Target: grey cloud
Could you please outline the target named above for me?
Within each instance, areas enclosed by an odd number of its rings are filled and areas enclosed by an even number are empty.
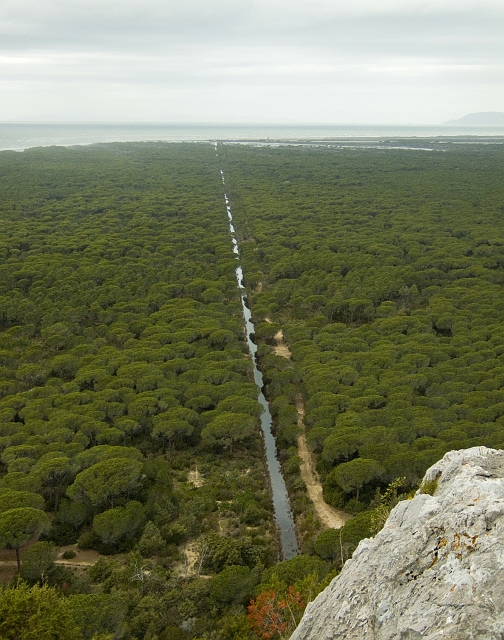
[[[235,119],[246,113],[273,120],[283,114],[286,118],[325,121],[389,121],[394,118],[408,121],[423,111],[428,122],[437,111],[439,122],[457,116],[446,105],[451,102],[469,105],[461,111],[499,110],[503,94],[503,62],[504,2],[498,0],[245,0],[0,0],[0,86],[4,106],[0,105],[0,120],[16,117],[33,118],[37,103],[44,104],[45,112],[82,114],[85,104],[91,112],[107,117],[170,119],[172,113],[187,113],[196,118]]]
[[[403,84],[415,79],[424,82],[427,78],[432,83],[442,79],[463,84],[485,84],[504,72],[504,64],[446,59],[426,56],[355,56],[350,59],[329,51],[319,52],[304,48],[277,49],[272,47],[258,47],[252,52],[247,47],[229,47],[225,49],[203,47],[174,52],[170,55],[150,55],[82,53],[50,53],[19,56],[9,64],[4,60],[3,81],[49,82],[54,81],[72,83],[78,79],[81,83],[129,85],[133,86],[162,85],[167,87],[178,85],[196,85],[201,88],[205,85],[221,86],[227,84],[257,86],[297,85],[305,89],[311,86],[336,85],[343,83],[370,85],[374,83]]]
[[[446,0],[435,3],[394,1],[344,3],[340,1],[290,1],[278,0],[241,2],[234,0],[188,0],[182,2],[151,0],[98,1],[92,0],[11,0],[0,6],[0,31],[3,48],[26,49],[57,48],[113,50],[139,50],[162,51],[181,43],[188,45],[202,43],[230,43],[323,46],[364,50],[387,49],[391,51],[403,47],[413,50],[429,43],[438,49],[464,44],[475,49],[501,41],[504,12],[502,3],[451,2]]]

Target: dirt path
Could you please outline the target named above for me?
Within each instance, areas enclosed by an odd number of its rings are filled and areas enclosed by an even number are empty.
[[[101,556],[97,551],[91,550],[83,550],[78,548],[77,544],[59,547],[58,555],[54,562],[55,565],[61,565],[74,570],[80,573],[96,563]],[[15,559],[14,551],[7,551],[5,550],[0,552],[0,583],[5,583],[14,578],[17,572],[17,563]],[[75,557],[66,559],[62,557],[63,553],[71,550],[75,552]],[[28,545],[22,552],[21,561],[26,552],[32,545]]]
[[[173,572],[177,575],[184,577],[190,577],[196,575],[196,565],[199,555],[197,542],[192,542],[184,544],[181,549],[182,559],[173,568]]]
[[[97,551],[90,549],[83,550],[79,548],[77,544],[60,547],[57,558],[55,561],[55,565],[63,565],[69,567],[75,567],[80,568],[92,566],[102,557]],[[74,558],[66,559],[62,557],[65,551],[72,551],[76,554]]]
[[[196,466],[195,470],[194,471],[192,470],[188,472],[188,482],[192,483],[195,487],[199,488],[199,487],[203,486],[204,482]]]
[[[298,413],[298,426],[304,431],[297,439],[298,449],[298,455],[303,461],[300,467],[301,476],[306,486],[308,494],[318,516],[322,523],[329,528],[340,529],[352,517],[351,514],[333,508],[324,501],[322,488],[315,467],[313,456],[307,445],[304,430],[304,405],[302,397],[299,393],[296,398],[296,406]]]
[[[276,346],[274,348],[274,353],[279,356],[289,359],[291,358],[291,353],[287,345],[285,344],[282,330],[279,330],[275,335]]]
[[[298,455],[303,461],[300,466],[301,476],[307,488],[308,495],[314,506],[316,513],[320,520],[326,527],[331,528],[339,529],[352,517],[350,513],[335,509],[326,503],[323,498],[322,489],[318,475],[316,471],[313,455],[309,449],[306,442],[304,422],[304,404],[301,394],[298,393],[296,397],[296,406],[298,414],[298,425],[302,431],[297,440],[298,450]],[[285,343],[283,334],[280,329],[275,336],[276,345],[274,348],[274,353],[285,358],[290,359],[292,355],[288,347]],[[270,322],[269,318],[265,318],[266,322]]]

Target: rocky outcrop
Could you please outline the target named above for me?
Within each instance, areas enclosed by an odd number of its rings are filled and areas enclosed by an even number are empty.
[[[448,453],[425,473],[424,486],[429,482],[434,495],[418,492],[413,499],[400,502],[391,513],[384,528],[375,538],[362,540],[341,573],[307,608],[300,624],[290,640],[421,640],[495,640],[504,640],[504,451],[478,447]]]

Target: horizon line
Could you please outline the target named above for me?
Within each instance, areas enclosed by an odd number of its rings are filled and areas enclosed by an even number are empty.
[[[15,120],[0,120],[0,125],[10,124],[15,125],[105,125],[168,125],[193,126],[197,125],[204,126],[212,125],[227,126],[283,126],[287,127],[292,126],[362,126],[405,127],[452,126],[475,127],[504,127],[500,124],[479,124],[461,123],[454,121],[450,121],[431,123],[410,123],[358,122],[303,122],[267,121],[214,121],[210,120],[206,121],[190,120],[184,121],[154,120],[150,121],[134,120]]]

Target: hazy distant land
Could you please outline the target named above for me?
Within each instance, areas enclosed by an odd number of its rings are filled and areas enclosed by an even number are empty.
[[[479,112],[468,114],[458,119],[453,119],[443,123],[443,124],[470,125],[504,125],[504,112]]]

